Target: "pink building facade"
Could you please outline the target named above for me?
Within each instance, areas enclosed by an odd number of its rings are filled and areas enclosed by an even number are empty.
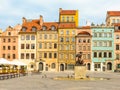
[[[0,49],[0,58],[4,58],[11,61],[11,60],[18,59],[18,33],[21,28],[21,25],[17,24],[19,25],[17,25],[14,27],[9,26],[6,30],[7,31],[2,32],[0,35],[0,46],[1,44]]]
[[[86,27],[82,27],[78,28],[76,32],[77,32],[76,35],[77,33],[76,38],[76,54],[80,52],[82,52],[82,61],[83,59],[85,66],[86,64],[87,70],[91,70],[91,60],[92,62],[91,57],[92,56],[91,53],[92,53],[91,50],[92,50],[91,47],[92,44],[91,43],[92,36],[91,35],[91,31],[89,26],[84,26]]]

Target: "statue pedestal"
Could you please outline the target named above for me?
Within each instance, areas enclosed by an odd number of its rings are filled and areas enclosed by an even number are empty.
[[[75,79],[86,78],[86,66],[75,66],[75,71],[74,69],[75,73]]]

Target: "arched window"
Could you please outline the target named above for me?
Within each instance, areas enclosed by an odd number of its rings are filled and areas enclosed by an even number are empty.
[[[42,27],[43,30],[47,30],[47,27],[45,26]]]
[[[32,32],[33,30],[35,32],[37,29],[34,25],[32,28]]]
[[[51,30],[56,30],[56,27],[55,26],[51,26]]]
[[[53,69],[56,67],[55,63],[52,63],[51,66],[52,70]]]
[[[23,31],[25,32],[27,29],[26,27],[23,27],[22,30]]]

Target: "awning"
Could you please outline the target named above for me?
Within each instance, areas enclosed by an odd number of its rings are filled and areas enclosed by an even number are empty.
[[[2,58],[0,58],[0,64],[11,65],[12,63],[6,59]]]
[[[20,66],[24,66],[28,65],[16,59],[12,61],[11,60],[11,64]]]

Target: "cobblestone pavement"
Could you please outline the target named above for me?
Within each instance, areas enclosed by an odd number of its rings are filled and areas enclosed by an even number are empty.
[[[87,80],[83,81],[79,80],[75,81],[76,80],[53,80],[52,78],[59,76],[63,76],[67,77],[68,74],[71,75],[74,73],[72,72],[44,72],[40,74],[30,74],[27,76],[20,77],[18,78],[14,78],[6,80],[0,80],[0,90],[120,90],[120,73],[106,72],[87,72],[87,76],[88,75],[91,77],[99,77],[110,78],[110,80],[93,80],[89,81]],[[45,77],[46,74],[46,79]]]

